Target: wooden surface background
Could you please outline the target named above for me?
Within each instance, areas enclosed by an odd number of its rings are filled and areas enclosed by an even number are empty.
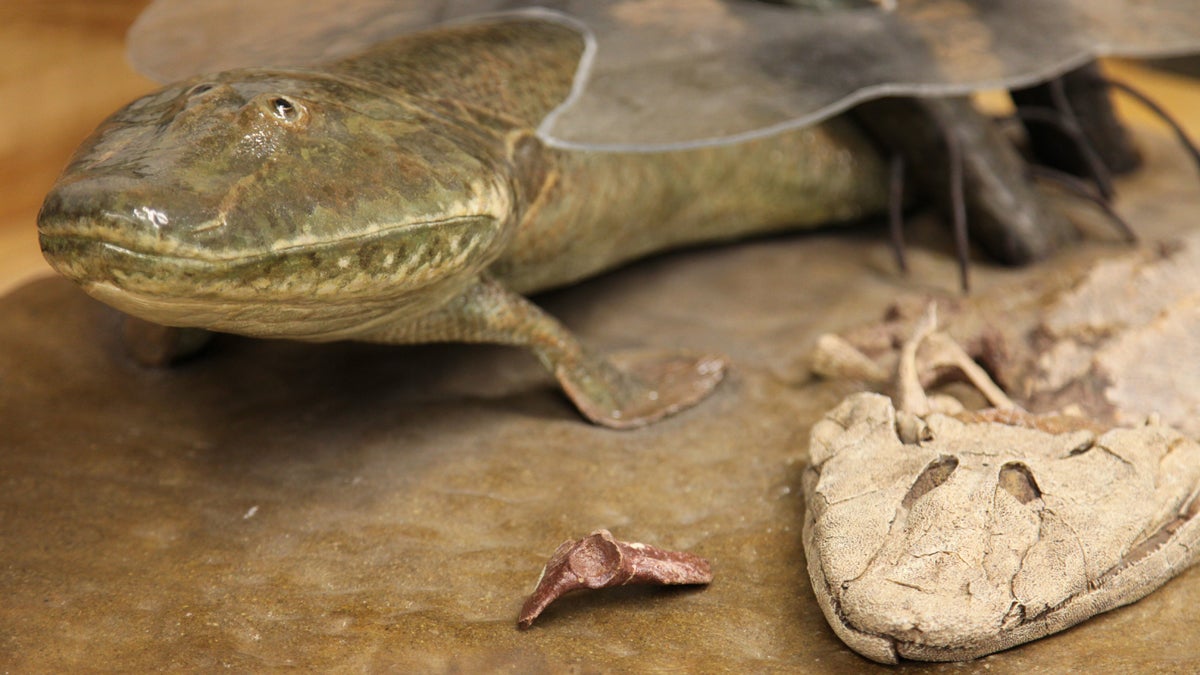
[[[0,292],[32,276],[51,273],[41,257],[36,238],[36,216],[44,196],[78,144],[112,111],[156,85],[132,72],[124,58],[124,35],[129,25],[149,0],[3,0],[0,4]]]

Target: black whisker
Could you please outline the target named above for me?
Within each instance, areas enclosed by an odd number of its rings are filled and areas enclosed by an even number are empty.
[[[1024,121],[1034,121],[1051,125],[1069,137],[1078,149],[1099,192],[1105,199],[1110,200],[1116,195],[1111,172],[1102,160],[1091,142],[1078,124],[1074,123],[1060,112],[1053,109],[1028,106],[1017,106],[1016,111],[1017,117]]]
[[[1136,234],[1126,221],[1116,212],[1109,201],[1090,185],[1072,174],[1041,165],[1029,165],[1029,171],[1033,177],[1056,183],[1072,194],[1093,203],[1108,216],[1129,243],[1136,243],[1138,239]]]
[[[907,263],[903,212],[905,169],[905,162],[902,156],[897,153],[892,156],[890,163],[889,202],[889,231],[892,246],[898,267],[902,274],[907,274],[909,269]]]
[[[1179,141],[1189,152],[1199,171],[1200,169],[1200,151],[1187,133],[1175,119],[1175,118],[1148,96],[1131,85],[1122,81],[1108,78],[1101,78],[1109,86],[1123,92],[1135,99],[1161,119],[1172,129]]]
[[[961,288],[964,293],[969,292],[969,256],[966,207],[965,202],[964,173],[962,152],[959,141],[952,128],[943,127],[943,135],[947,150],[947,159],[949,166],[949,186],[956,257],[959,263]]]

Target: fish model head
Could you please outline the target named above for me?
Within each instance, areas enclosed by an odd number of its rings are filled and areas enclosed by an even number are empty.
[[[38,217],[40,244],[49,263],[93,296],[125,312],[156,323],[252,335],[317,340],[337,339],[407,315],[420,316],[457,295],[499,254],[514,214],[512,190],[491,139],[448,114],[432,112],[401,92],[314,71],[276,71],[253,69],[227,72],[182,82],[138,99],[108,118],[81,147],[45,200]]]

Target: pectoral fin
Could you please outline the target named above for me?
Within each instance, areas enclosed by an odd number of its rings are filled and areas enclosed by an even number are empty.
[[[564,391],[584,416],[598,424],[614,428],[636,428],[691,406],[707,396],[723,376],[726,362],[722,356],[663,350],[641,350],[617,353],[609,357],[598,355],[582,345],[566,327],[532,303],[489,278],[484,278],[440,309],[417,322],[387,326],[359,339],[382,342],[426,342],[443,341],[484,342],[528,347],[557,378]]]
[[[564,390],[582,414],[595,423],[614,428],[633,428],[643,426],[693,405],[705,398],[722,378],[726,365],[726,359],[719,355],[663,350],[630,350],[613,353],[607,359],[582,350],[578,358],[561,360],[552,368]]]

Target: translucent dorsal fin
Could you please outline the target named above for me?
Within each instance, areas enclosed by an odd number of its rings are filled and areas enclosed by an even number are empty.
[[[1200,49],[1200,15],[1193,0],[986,0],[900,0],[870,3],[847,0],[805,1],[779,4],[748,0],[572,0],[517,2],[510,0],[316,0],[155,0],[130,31],[130,59],[138,70],[163,82],[231,67],[310,64],[347,54],[404,33],[487,14],[535,9],[543,18],[555,15],[588,35],[593,48],[582,66],[576,94],[542,125],[541,136],[558,145],[610,149],[661,149],[731,142],[817,121],[865,99],[886,95],[945,95],[1030,84],[1053,76],[1093,58],[1108,55],[1143,56],[1176,54]]]

